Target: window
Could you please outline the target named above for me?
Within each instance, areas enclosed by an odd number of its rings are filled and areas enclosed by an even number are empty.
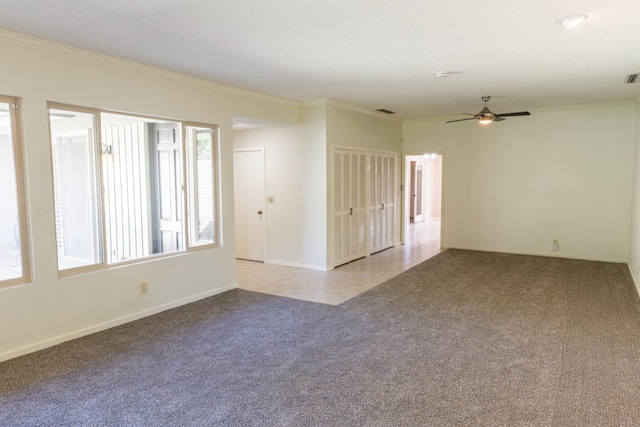
[[[181,251],[184,247],[183,219],[181,123],[107,113],[101,113],[102,144],[106,147],[102,156],[108,263],[113,263],[121,261],[143,258],[155,254]]]
[[[0,199],[4,207],[0,210],[0,284],[9,284],[23,282],[28,278],[28,258],[23,196],[21,147],[18,131],[18,102],[16,98],[0,97]]]
[[[214,243],[216,234],[215,219],[215,185],[214,166],[215,162],[214,141],[214,130],[209,127],[194,126],[186,125],[186,143],[188,159],[188,169],[193,172],[189,174],[188,186],[189,198],[189,208],[191,220],[191,226],[189,232],[189,240],[192,247]]]
[[[58,247],[58,269],[62,270],[98,264],[111,264],[142,259],[157,255],[183,251],[187,248],[216,245],[215,176],[215,128],[211,126],[192,126],[176,121],[57,106],[50,106],[51,142],[54,161],[54,185],[56,205],[56,223]],[[183,191],[185,179],[188,184],[187,192]]]
[[[54,183],[58,269],[63,270],[76,267],[102,263],[102,239],[101,210],[99,198],[99,181],[97,175],[99,157],[98,156],[96,132],[96,118],[94,114],[80,111],[71,112],[52,108],[50,112],[50,120]]]

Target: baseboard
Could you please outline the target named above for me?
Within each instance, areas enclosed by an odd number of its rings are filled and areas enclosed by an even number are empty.
[[[627,265],[628,269],[629,267],[629,271],[635,286],[635,288],[639,298],[640,298],[640,283],[638,277],[635,275],[631,266],[628,262]]]
[[[307,269],[319,271],[330,271],[326,266],[320,266],[305,264],[293,263],[284,261],[274,260],[265,260],[265,263],[268,264],[278,265],[291,267]]]
[[[127,323],[187,304],[238,288],[238,283],[233,284],[195,295],[145,310],[79,330],[52,338],[0,354],[0,362],[31,353],[69,341]]]
[[[627,263],[627,259],[611,259],[594,257],[590,257],[556,252],[557,253],[552,253],[544,252],[546,253],[529,252],[513,250],[482,248],[458,246],[447,246],[447,248],[452,249],[468,250],[484,252],[490,252],[511,254],[537,256],[582,260],[589,261],[594,261],[616,263]]]

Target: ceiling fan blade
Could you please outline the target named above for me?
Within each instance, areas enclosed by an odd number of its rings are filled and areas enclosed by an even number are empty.
[[[464,121],[471,120],[475,120],[475,117],[471,117],[473,118],[467,118],[463,119],[453,120],[445,122],[446,123],[450,123]]]
[[[507,119],[505,119],[500,117],[495,117],[493,121],[495,122],[499,121],[503,121]]]
[[[522,112],[517,112],[507,113],[495,114],[496,117],[506,117],[525,116],[529,116],[531,115],[530,112],[526,111]]]

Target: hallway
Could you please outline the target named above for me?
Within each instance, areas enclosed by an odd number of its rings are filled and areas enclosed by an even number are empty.
[[[338,267],[332,271],[326,272],[241,260],[236,260],[236,268],[239,288],[248,290],[315,302],[337,305],[364,292],[431,257],[440,252],[440,221],[425,221],[420,223],[407,225],[405,244],[391,248],[373,255]]]

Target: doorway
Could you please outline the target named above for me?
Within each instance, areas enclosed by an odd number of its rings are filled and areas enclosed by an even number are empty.
[[[254,261],[264,262],[265,232],[265,193],[265,167],[264,148],[246,148],[244,149],[234,149],[234,192],[236,251],[236,258]]]
[[[437,239],[441,240],[442,192],[442,177],[443,155],[436,153],[428,153],[420,155],[406,155],[405,159],[404,196],[404,242],[418,229],[432,234],[437,233]]]
[[[409,222],[412,223],[423,222],[423,180],[424,162],[421,160],[412,160],[410,163],[410,193],[409,195],[410,199]]]

